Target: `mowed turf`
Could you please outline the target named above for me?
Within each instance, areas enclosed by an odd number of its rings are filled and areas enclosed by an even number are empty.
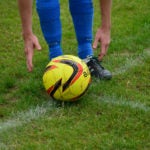
[[[150,136],[149,132],[150,128],[150,54],[150,12],[149,8],[150,4],[149,0],[126,1],[114,0],[112,10],[112,40],[107,55],[103,61],[103,65],[113,73],[113,78],[109,81],[98,81],[93,78],[91,85],[85,95],[78,101],[74,103],[55,103],[46,93],[43,87],[42,80],[44,69],[48,61],[48,49],[41,32],[38,19],[36,12],[34,2],[33,19],[33,31],[38,37],[43,50],[40,52],[35,51],[34,60],[34,69],[32,73],[28,73],[26,68],[21,31],[21,24],[16,1],[10,1],[6,0],[0,2],[0,73],[0,149],[27,150],[91,150],[150,150]],[[69,13],[67,0],[62,0],[61,2],[61,14],[63,35],[62,36],[62,45],[65,54],[70,54],[77,55],[77,44],[71,17]],[[100,23],[99,6],[98,1],[94,1],[94,7],[95,9],[93,35],[94,35]],[[95,55],[99,53],[99,48],[95,51]]]

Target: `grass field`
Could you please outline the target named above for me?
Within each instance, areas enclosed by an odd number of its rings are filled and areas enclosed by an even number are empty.
[[[42,77],[45,66],[48,62],[48,53],[47,46],[43,38],[40,28],[35,8],[33,14],[33,30],[38,37],[43,50],[40,52],[35,51],[34,60],[34,71],[31,73],[27,73],[23,48],[23,42],[21,34],[21,25],[16,1],[4,0],[0,2],[0,80],[0,150],[90,150],[150,150],[150,8],[150,0],[138,0],[134,1],[126,0],[123,1],[119,0],[113,0],[112,17],[112,41],[107,55],[103,61],[103,65],[113,73],[113,78],[109,81],[97,81],[93,79],[92,83],[88,91],[78,102],[70,104],[64,104],[58,105],[51,100],[44,90],[42,83]],[[77,55],[76,48],[77,44],[71,19],[68,9],[68,0],[61,0],[61,15],[63,30],[62,46],[65,54],[72,54]],[[99,19],[100,17],[98,6],[98,1],[94,1],[95,12],[93,33],[94,35],[100,23]],[[98,48],[94,53],[98,55]]]

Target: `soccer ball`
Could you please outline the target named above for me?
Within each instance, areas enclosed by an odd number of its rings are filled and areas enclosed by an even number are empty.
[[[63,56],[59,56],[51,60],[46,67],[45,71],[43,75],[43,83],[45,88],[47,92],[53,99],[63,101],[74,101],[81,97],[86,91],[88,88],[91,81],[91,76],[88,68],[85,62],[76,56],[70,55],[61,55]]]

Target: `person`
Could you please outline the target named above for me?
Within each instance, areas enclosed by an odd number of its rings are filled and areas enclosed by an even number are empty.
[[[92,0],[69,0],[69,8],[72,18],[76,35],[76,37],[78,44],[78,56],[86,62],[92,75],[100,79],[111,79],[112,75],[110,71],[106,70],[101,64],[101,61],[107,52],[110,41],[111,15],[111,10],[112,0],[100,0],[101,20],[101,25],[97,31],[94,41],[92,46],[92,38],[93,16],[94,11],[93,4]],[[62,32],[61,28],[60,11],[60,5],[59,0],[36,0],[36,9],[38,14],[43,35],[48,45],[49,51],[49,60],[63,54],[61,46],[61,40]],[[24,42],[27,68],[30,73],[33,68],[32,60],[34,51],[34,49],[41,50],[41,47],[38,40],[37,36],[33,33],[32,28],[32,6],[33,0],[18,0],[18,4],[21,20],[22,26],[22,30]],[[93,47],[95,50],[98,46],[100,42],[100,53],[98,57],[94,57],[93,53]]]

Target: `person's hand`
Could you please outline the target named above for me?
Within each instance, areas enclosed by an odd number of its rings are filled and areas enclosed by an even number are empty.
[[[28,71],[31,72],[33,68],[33,65],[32,60],[34,52],[34,49],[41,50],[41,47],[38,41],[38,39],[34,34],[31,34],[27,35],[23,35],[24,41],[24,48],[26,59],[26,63]]]
[[[108,48],[110,43],[110,29],[105,29],[101,27],[102,28],[99,28],[96,34],[95,39],[93,45],[93,49],[96,49],[96,47],[97,49],[99,42],[101,46],[100,47],[100,52],[98,56],[98,60],[99,58],[100,62],[107,53]]]

